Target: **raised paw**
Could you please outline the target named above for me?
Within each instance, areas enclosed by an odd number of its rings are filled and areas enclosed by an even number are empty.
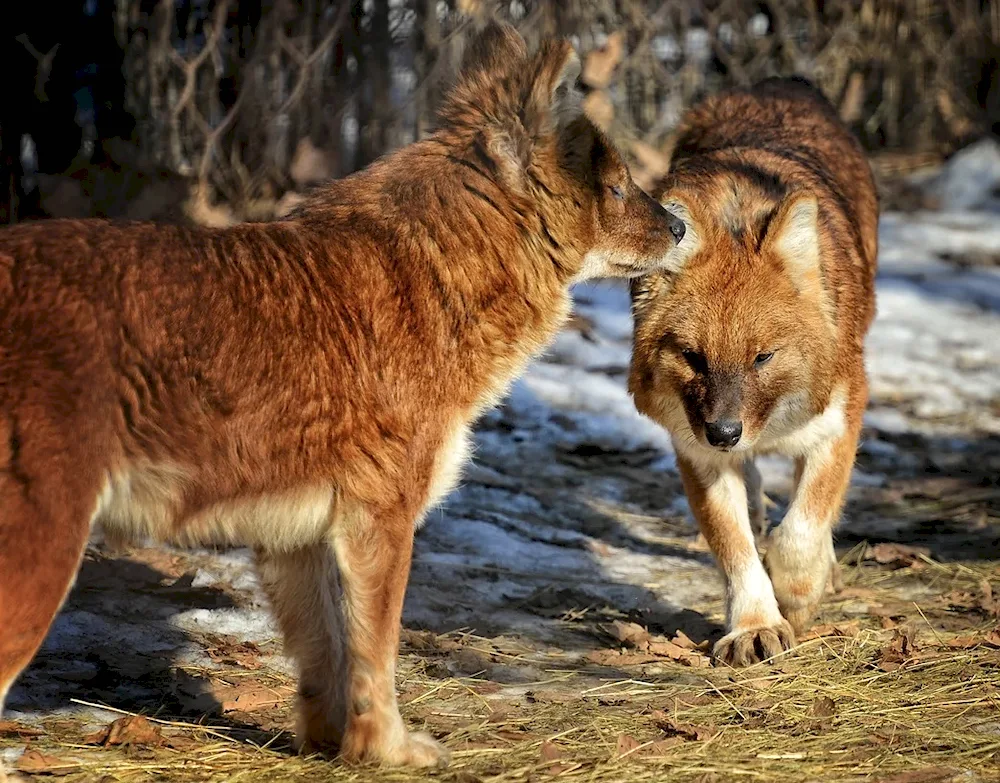
[[[717,642],[713,649],[713,654],[717,660],[734,667],[746,667],[773,658],[782,652],[791,649],[795,644],[795,634],[790,624],[784,619],[777,624],[771,626],[752,628],[739,628],[727,634]]]

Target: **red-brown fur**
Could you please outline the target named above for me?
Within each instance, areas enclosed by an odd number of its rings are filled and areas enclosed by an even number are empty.
[[[289,652],[300,665],[300,742],[309,747],[335,746],[345,758],[420,765],[439,763],[446,754],[430,737],[406,733],[396,706],[393,675],[414,527],[457,480],[470,425],[556,332],[568,315],[570,283],[591,275],[630,276],[670,266],[680,223],[633,184],[620,154],[582,115],[574,87],[579,61],[566,41],[548,41],[532,56],[512,28],[490,24],[474,46],[434,134],[319,192],[286,221],[216,230],[88,221],[39,223],[0,232],[0,698],[34,653],[72,582],[93,520],[120,538],[144,534],[175,542],[239,542],[252,546]]]
[[[836,580],[831,531],[843,504],[867,398],[862,342],[873,318],[877,236],[877,200],[871,173],[863,152],[822,96],[800,80],[768,80],[751,89],[718,94],[691,110],[683,121],[660,201],[686,219],[689,229],[678,249],[684,259],[681,273],[655,273],[632,285],[636,326],[630,386],[638,408],[670,429],[691,507],[727,579],[727,632],[715,651],[725,661],[743,665],[781,652],[812,621],[828,579]],[[751,523],[763,525],[763,502],[753,456],[771,451],[796,458],[796,492],[783,523],[765,537],[767,575],[758,560]],[[739,440],[724,437],[726,424]]]

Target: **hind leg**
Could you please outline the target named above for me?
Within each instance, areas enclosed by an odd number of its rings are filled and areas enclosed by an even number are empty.
[[[767,525],[766,500],[763,490],[762,478],[753,460],[748,459],[743,466],[746,489],[748,500],[748,507],[751,525],[756,540],[759,544],[763,542],[767,532]]]
[[[325,542],[288,552],[257,552],[257,566],[262,584],[283,634],[285,653],[296,661],[299,675],[296,744],[305,753],[341,747],[346,721],[346,672],[344,619],[342,615],[341,594],[333,546]]]
[[[0,715],[11,684],[34,656],[74,581],[87,540],[90,520],[85,512],[73,511],[70,505],[60,508],[37,497],[34,487],[0,473]]]

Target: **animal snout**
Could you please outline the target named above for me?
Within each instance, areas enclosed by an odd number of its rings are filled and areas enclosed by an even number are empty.
[[[711,446],[719,448],[730,448],[736,445],[740,440],[742,433],[742,423],[738,421],[724,420],[713,422],[709,422],[705,424],[705,433],[707,441]]]

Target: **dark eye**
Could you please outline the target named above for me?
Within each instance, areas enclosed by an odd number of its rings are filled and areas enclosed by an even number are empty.
[[[689,365],[694,371],[702,374],[707,373],[708,369],[707,361],[704,355],[698,352],[691,350],[683,350],[682,355]]]
[[[617,200],[622,201],[625,199],[625,194],[624,190],[621,186],[613,185],[608,187],[612,194]]]
[[[757,355],[754,362],[754,366],[757,368],[763,367],[765,365],[771,360],[774,354],[772,351],[767,353],[761,353]]]

